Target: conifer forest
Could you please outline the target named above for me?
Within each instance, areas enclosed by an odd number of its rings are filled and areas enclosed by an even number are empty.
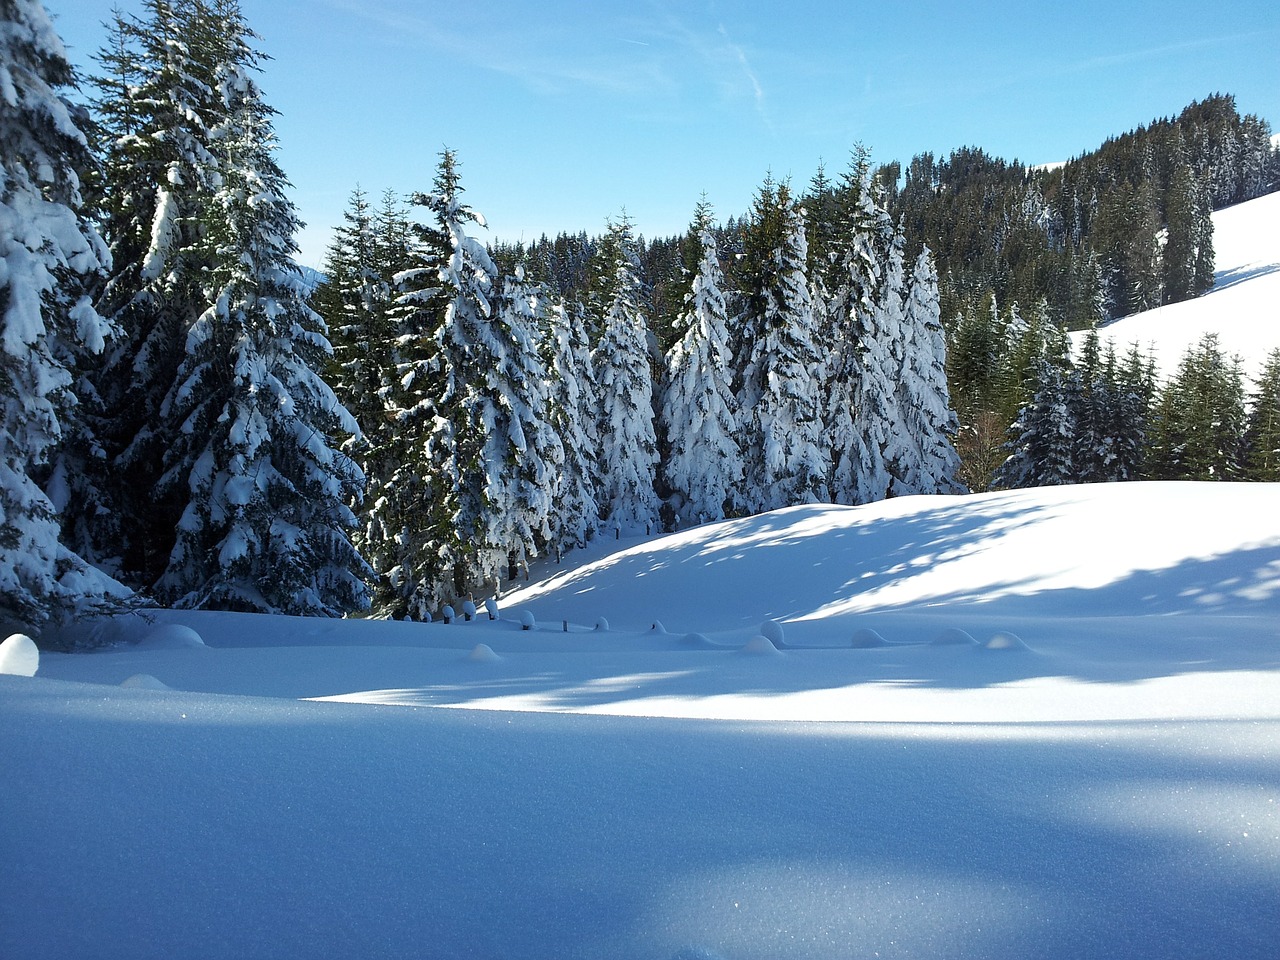
[[[355,614],[429,620],[446,603],[498,595],[537,558],[558,557],[594,538],[660,532],[804,503],[864,504],[896,496],[1137,479],[1280,480],[1280,349],[1253,383],[1210,335],[1163,381],[1138,347],[1119,356],[1096,332],[1108,320],[1204,294],[1214,283],[1212,211],[1280,189],[1280,160],[1267,121],[1238,112],[1232,96],[1216,93],[1052,169],[1032,169],[970,148],[881,164],[855,143],[844,167],[799,185],[764,173],[751,208],[721,217],[704,197],[683,236],[645,239],[623,213],[606,224],[521,245],[491,240],[465,186],[465,158],[443,149],[431,179],[409,196],[353,190],[317,283],[295,265],[298,217],[276,158],[274,114],[258,83],[267,61],[236,0],[146,0],[139,15],[115,12],[88,77],[75,74],[41,0],[0,0],[0,618],[29,629],[94,607],[137,603],[334,617]],[[1085,331],[1082,349],[1071,350],[1067,332]]]

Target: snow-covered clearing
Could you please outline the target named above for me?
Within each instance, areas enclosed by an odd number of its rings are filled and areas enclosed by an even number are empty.
[[[36,677],[0,676],[1,957],[301,956],[643,958],[1274,956],[1280,926],[1280,485],[1166,484],[1053,488],[961,498],[907,498],[859,508],[802,507],[643,541],[606,542],[503,601],[499,617],[449,625],[291,619],[212,613],[162,613],[100,627],[135,643],[88,655],[41,654]],[[781,651],[754,639],[771,620],[781,626]]]

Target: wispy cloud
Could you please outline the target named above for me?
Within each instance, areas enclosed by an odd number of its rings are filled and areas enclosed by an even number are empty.
[[[726,27],[721,23],[716,30],[722,38],[749,82],[753,92],[756,110],[761,119],[769,129],[773,130],[773,125],[767,109],[765,92],[757,74],[748,58],[744,48],[732,40]]]
[[[470,68],[507,76],[543,93],[556,94],[589,89],[611,95],[635,97],[673,88],[673,82],[654,58],[620,57],[618,42],[646,49],[650,42],[625,36],[605,36],[602,23],[582,24],[572,30],[560,25],[501,18],[485,19],[469,16],[452,27],[438,17],[419,16],[390,4],[360,0],[322,0],[332,8],[360,18],[387,32],[387,43],[403,46],[425,47]]]

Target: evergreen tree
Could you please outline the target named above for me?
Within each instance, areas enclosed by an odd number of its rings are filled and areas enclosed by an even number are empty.
[[[748,512],[762,512],[796,504],[829,501],[827,482],[829,463],[819,394],[824,361],[816,346],[814,313],[806,274],[807,246],[803,213],[792,201],[786,185],[773,189],[767,183],[758,201],[755,245],[763,246],[776,229],[777,246],[764,252],[765,261],[749,298],[750,310],[759,310],[746,325],[762,333],[751,346],[739,395],[744,451],[744,502]]]
[[[554,500],[566,460],[564,446],[549,419],[549,376],[538,350],[538,332],[544,321],[544,293],[526,280],[523,268],[519,266],[505,281],[492,331],[498,350],[487,376],[488,399],[480,414],[489,436],[485,456],[492,478],[491,508],[498,512],[497,542],[504,548],[511,571],[527,571],[529,561],[542,553],[553,540],[552,515],[564,506]]]
[[[599,488],[599,466],[596,459],[599,444],[596,421],[598,408],[595,378],[586,331],[579,309],[561,303],[550,305],[544,353],[549,382],[547,414],[550,425],[560,439],[563,455],[560,471],[554,476],[553,501],[556,506],[551,515],[551,544],[557,555],[565,550],[586,545],[599,527],[600,510],[595,491]]]
[[[72,388],[77,367],[103,348],[112,327],[92,307],[88,292],[110,255],[83,213],[80,171],[90,167],[87,140],[59,92],[74,85],[75,77],[47,13],[38,0],[1,0],[0,5],[0,223],[0,624],[36,631],[44,621],[124,592],[60,542],[58,517],[40,482],[76,408]]]
[[[355,519],[347,505],[364,480],[355,464],[332,445],[341,434],[357,432],[357,425],[319,374],[330,352],[321,320],[307,305],[305,288],[292,258],[299,221],[284,192],[287,183],[273,156],[276,146],[271,117],[254,77],[260,56],[250,45],[256,38],[243,19],[236,0],[221,0],[216,9],[226,47],[215,80],[226,101],[226,120],[214,131],[223,179],[214,199],[219,218],[207,225],[215,262],[210,279],[214,302],[190,330],[179,377],[162,410],[178,439],[166,454],[162,488],[185,490],[188,496],[167,570],[157,586],[175,605],[335,617],[367,606],[366,566],[349,541]]]
[[[1273,349],[1269,354],[1255,387],[1248,416],[1245,443],[1244,479],[1268,482],[1280,481],[1280,349]]]
[[[1174,376],[1163,390],[1157,406],[1151,446],[1151,470],[1156,479],[1232,480],[1240,477],[1245,425],[1244,391],[1239,361],[1223,355],[1216,334],[1210,333],[1186,352]]]
[[[364,192],[357,187],[352,193],[343,226],[336,228],[324,264],[325,282],[314,292],[310,303],[327,323],[333,348],[332,379],[334,390],[355,418],[363,435],[371,436],[386,423],[384,406],[379,395],[386,371],[392,362],[391,307],[393,300],[393,277],[405,264],[384,259],[380,249],[379,224]]]
[[[936,270],[930,252],[924,248],[915,263],[907,297],[903,373],[898,382],[897,401],[906,435],[912,446],[912,456],[900,478],[901,488],[922,494],[947,494],[964,492],[957,478],[959,461],[952,439],[958,431],[958,418],[951,406],[946,374],[946,341],[941,322]]]
[[[438,442],[449,439],[438,406],[443,380],[442,347],[435,337],[443,310],[438,272],[446,255],[445,242],[433,225],[413,223],[406,247],[408,265],[394,277],[396,296],[390,312],[393,334],[392,364],[378,390],[389,428],[370,435],[368,505],[361,543],[378,578],[373,603],[373,613],[398,619],[428,620],[450,590],[457,548],[451,533],[450,518],[457,489],[441,478]]]
[[[676,515],[682,524],[720,520],[726,516],[726,509],[736,498],[743,471],[742,457],[736,438],[738,417],[731,385],[731,358],[728,352],[728,317],[723,291],[724,279],[713,234],[705,223],[698,230],[702,253],[680,324],[687,331],[669,354],[667,383],[661,412],[671,450],[664,469],[666,480],[678,499]]]
[[[1116,476],[1114,472],[1117,466],[1116,440],[1112,433],[1114,408],[1119,402],[1114,377],[1108,377],[1103,362],[1099,335],[1096,327],[1091,327],[1082,343],[1077,371],[1078,385],[1072,412],[1074,427],[1072,458],[1074,479],[1082,483],[1094,483],[1126,478]]]
[[[494,378],[509,351],[494,327],[497,269],[484,246],[467,232],[470,224],[485,225],[482,217],[464,203],[455,154],[446,149],[441,155],[433,193],[416,198],[432,215],[441,253],[435,279],[440,312],[431,338],[438,349],[433,399],[435,421],[427,468],[434,473],[447,500],[447,528],[439,536],[452,547],[451,583],[446,585],[460,595],[497,581],[507,558],[498,506],[502,486],[491,446],[493,431],[508,422],[510,413],[499,408],[507,401]]]
[[[103,488],[108,504],[87,527],[96,531],[91,549],[135,585],[149,588],[165,568],[185,498],[159,494],[163,457],[177,440],[160,411],[184,357],[187,332],[211,303],[204,286],[216,255],[207,228],[219,215],[214,209],[214,192],[223,177],[212,131],[225,122],[226,104],[214,77],[227,52],[217,13],[201,0],[146,0],[144,19],[115,14],[110,44],[97,54],[104,73],[95,79],[104,155],[98,207],[113,266],[96,305],[123,331],[92,375],[95,394],[101,398],[99,422],[104,458],[89,462],[86,480]],[[89,509],[93,499],[75,496],[71,501]]]
[[[600,274],[601,337],[592,357],[598,389],[601,484],[599,499],[603,518],[616,530],[652,530],[659,520],[659,504],[655,490],[658,457],[654,422],[652,369],[650,359],[650,335],[642,308],[641,284],[637,273],[634,239],[626,215],[609,225],[609,235],[603,246]]]
[[[870,503],[886,497],[890,481],[884,455],[889,418],[885,409],[893,390],[884,375],[883,344],[877,335],[876,315],[881,272],[875,241],[878,219],[865,166],[855,159],[854,165],[843,181],[839,193],[841,240],[833,245],[839,268],[831,280],[833,291],[827,314],[828,330],[826,341],[832,345],[827,370],[825,422],[831,461],[830,495],[833,502],[848,504]]]
[[[1061,369],[1046,356],[1037,361],[1036,374],[1037,388],[1031,402],[1025,406],[1010,429],[1009,457],[996,474],[994,485],[1000,488],[1020,488],[1074,483],[1075,471],[1072,456],[1074,426],[1070,411],[1070,391]]]

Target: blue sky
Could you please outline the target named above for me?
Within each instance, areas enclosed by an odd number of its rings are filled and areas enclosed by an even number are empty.
[[[299,238],[302,262],[316,267],[357,183],[372,195],[428,189],[442,146],[457,151],[468,201],[488,219],[491,238],[529,240],[563,230],[597,232],[624,210],[646,237],[682,232],[704,191],[721,219],[745,212],[766,173],[805,185],[822,161],[832,175],[843,169],[854,142],[865,143],[877,163],[974,144],[995,155],[1032,164],[1062,160],[1215,92],[1234,93],[1239,107],[1280,127],[1280,10],[1273,0],[1029,3],[742,1],[710,0],[392,2],[388,0],[243,0],[243,9],[271,58],[262,81],[268,101],[279,110],[280,160],[307,228]],[[112,0],[45,0],[75,61],[83,65],[103,41]],[[118,0],[125,10],[139,10],[138,0]]]

